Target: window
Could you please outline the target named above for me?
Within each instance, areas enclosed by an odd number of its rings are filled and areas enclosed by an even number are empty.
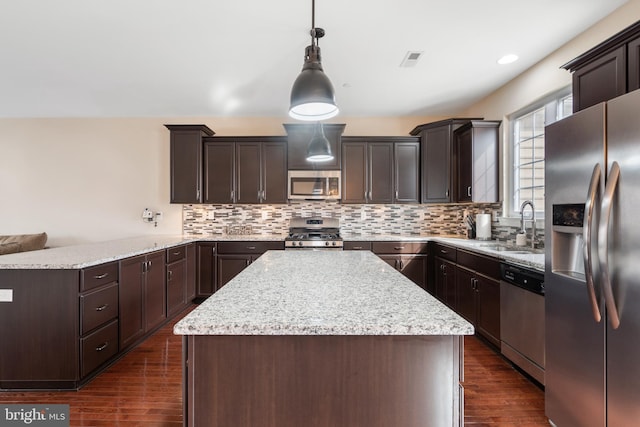
[[[544,99],[514,114],[511,119],[511,138],[510,155],[512,168],[510,172],[511,182],[510,210],[513,216],[519,215],[520,207],[525,200],[533,201],[537,212],[544,212],[544,163],[545,126],[571,114],[572,110],[572,96],[567,89]]]

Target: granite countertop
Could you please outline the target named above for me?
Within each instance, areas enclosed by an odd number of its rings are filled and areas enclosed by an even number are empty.
[[[283,241],[287,234],[275,234],[271,235],[255,234],[241,235],[221,234],[217,235],[185,236],[181,235],[148,236],[85,244],[51,248],[43,250],[4,255],[0,256],[0,269],[79,269],[146,253],[196,241]],[[480,241],[448,236],[416,235],[344,234],[342,238],[346,241],[416,241],[420,242],[436,241],[495,257],[502,260],[538,270],[544,272],[544,253],[518,253],[495,250],[496,241]]]
[[[469,335],[475,333],[472,325],[369,251],[268,251],[174,326],[174,333],[178,335]]]

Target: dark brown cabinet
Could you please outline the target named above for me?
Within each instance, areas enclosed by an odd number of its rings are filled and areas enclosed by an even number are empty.
[[[280,137],[264,137],[260,138],[246,137],[238,137],[232,138],[218,137],[207,139],[205,143],[205,203],[240,203],[244,204],[275,203],[287,203],[287,145]]]
[[[414,138],[380,137],[343,137],[342,203],[417,203],[419,199],[419,142]]]
[[[217,289],[217,242],[199,242],[197,245],[197,265],[196,298],[199,299],[205,298],[213,294]]]
[[[454,179],[455,175],[454,131],[471,120],[483,120],[480,118],[454,118],[417,126],[409,133],[413,135],[419,135],[421,139],[421,154],[422,158],[421,179],[421,203],[448,203],[456,200]]]
[[[457,163],[457,202],[491,203],[499,201],[498,189],[499,189],[498,145],[500,121],[477,121],[473,120],[458,128],[454,133]]]
[[[148,254],[130,258],[120,261],[120,290],[119,294],[120,314],[120,348],[124,349],[135,343],[140,338],[163,322],[166,318],[165,257],[165,251],[159,251]]]
[[[346,124],[334,124],[330,123],[322,125],[325,136],[329,142],[334,157],[331,161],[319,163],[309,162],[306,159],[307,148],[310,141],[313,136],[316,124],[283,124],[286,130],[287,134],[288,168],[292,170],[313,170],[317,169],[328,170],[341,170],[341,138],[345,128]]]
[[[284,241],[231,241],[229,242],[218,242],[217,261],[217,270],[216,291],[222,287],[248,266],[265,252],[269,250],[284,250]]]
[[[638,55],[640,46],[640,20],[638,22],[606,40],[564,65],[562,67],[572,72],[573,92],[573,110],[576,112],[601,102],[603,102],[632,91],[638,89],[640,80],[640,59]]]
[[[167,262],[166,267],[166,312],[169,317],[183,310],[187,304],[187,246],[183,245],[168,249],[166,251]]]
[[[433,277],[435,284],[435,296],[452,309],[456,310],[456,292],[455,288],[456,282],[456,266],[457,252],[456,248],[436,243],[433,245],[434,265]]]
[[[186,289],[186,301],[187,305],[191,303],[196,296],[197,274],[197,246],[194,242],[187,245],[186,254],[187,264],[186,281],[187,279]]]
[[[457,250],[457,268],[456,289],[457,311],[476,328],[477,332],[498,348],[500,345],[500,306],[499,261],[494,258],[487,257],[462,250]]]
[[[428,246],[426,242],[417,242],[387,241],[381,242],[375,241],[370,243],[372,252],[422,288],[426,288],[428,258]],[[352,245],[358,247],[363,247],[363,245]]]
[[[211,136],[215,133],[205,125],[165,125],[170,131],[170,203],[201,203],[203,199],[202,187],[203,183],[203,144],[202,139],[206,136]]]

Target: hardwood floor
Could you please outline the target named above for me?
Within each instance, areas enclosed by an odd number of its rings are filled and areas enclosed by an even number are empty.
[[[70,426],[91,426],[130,427],[134,426],[165,427],[182,426],[182,404],[181,337],[172,335],[173,322],[170,322],[151,337],[116,363],[79,391],[65,392],[0,392],[0,403],[35,403],[70,404]],[[477,338],[468,336],[465,340],[465,426],[549,426],[544,414],[544,393]]]

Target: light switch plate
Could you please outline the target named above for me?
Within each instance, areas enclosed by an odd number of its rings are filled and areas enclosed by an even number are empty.
[[[13,289],[0,289],[0,302],[13,302]]]

